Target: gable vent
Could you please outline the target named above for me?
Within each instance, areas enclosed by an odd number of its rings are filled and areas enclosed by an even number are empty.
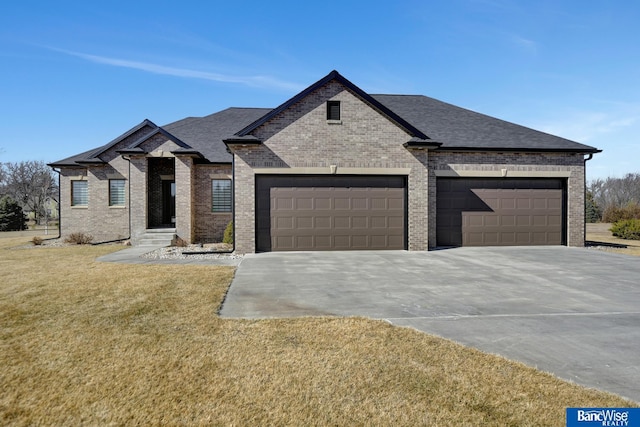
[[[341,120],[341,118],[340,101],[327,101],[327,120]]]

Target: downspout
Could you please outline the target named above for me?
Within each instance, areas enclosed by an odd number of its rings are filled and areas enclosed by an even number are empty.
[[[593,153],[589,153],[587,157],[583,159],[584,164],[583,168],[584,174],[584,197],[583,220],[583,225],[584,229],[583,236],[583,245],[587,246],[586,245],[587,222],[586,213],[587,201],[586,197],[587,191],[586,166],[586,162],[593,158]]]
[[[57,207],[58,215],[58,236],[51,239],[60,239],[61,237],[61,222],[62,218],[61,213],[61,172],[60,170],[56,170],[56,168],[52,168],[54,172],[58,173],[58,209]]]
[[[128,164],[128,195],[127,199],[128,205],[128,221],[129,237],[124,238],[98,242],[92,243],[90,244],[94,245],[98,245],[111,243],[122,242],[131,239],[131,205],[130,207],[131,199],[131,165],[129,156],[123,155],[123,159],[127,160]]]
[[[236,246],[236,229],[235,204],[235,154],[231,152],[232,158],[232,212],[233,234],[233,244],[231,252],[235,252]]]

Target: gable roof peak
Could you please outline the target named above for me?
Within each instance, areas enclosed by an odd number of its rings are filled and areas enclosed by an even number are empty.
[[[332,70],[330,73],[271,111],[249,125],[237,132],[235,136],[242,137],[247,135],[280,113],[301,100],[317,89],[324,86],[334,80],[339,83],[374,109],[386,117],[406,132],[412,137],[424,140],[431,140],[428,136],[405,120],[373,97],[344,77],[337,70]]]

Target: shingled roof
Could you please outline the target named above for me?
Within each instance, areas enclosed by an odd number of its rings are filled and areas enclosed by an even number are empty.
[[[421,95],[372,95],[372,97],[421,130],[434,140],[443,143],[438,150],[543,151],[548,151],[595,153],[601,150],[583,144],[492,117]]]
[[[231,163],[232,159],[223,141],[233,135],[237,138],[251,138],[250,132],[293,104],[318,87],[332,80],[336,80],[407,132],[412,138],[408,144],[430,142],[430,147],[439,150],[474,151],[520,151],[594,153],[601,151],[593,147],[495,118],[421,95],[369,95],[343,77],[335,70],[328,75],[275,109],[265,108],[229,108],[204,117],[190,117],[159,127],[147,120],[105,145],[50,164],[54,167],[71,166],[82,166],[104,162],[99,157],[127,137],[147,127],[150,133],[161,133],[175,137],[180,148],[177,152],[196,154],[213,163]],[[137,147],[130,146],[131,151]]]
[[[162,127],[202,154],[203,157],[213,163],[231,163],[232,157],[222,141],[225,138],[270,112],[270,108],[229,108],[201,118],[187,118]]]
[[[84,166],[90,163],[97,164],[102,162],[99,156],[132,134],[147,126],[149,127],[149,133],[145,135],[145,139],[153,134],[160,132],[170,136],[174,136],[181,148],[178,152],[189,153],[197,153],[207,160],[213,163],[231,163],[232,157],[221,140],[235,132],[240,128],[244,127],[271,111],[269,108],[229,108],[222,111],[203,117],[190,117],[159,127],[147,120],[136,126],[105,145],[49,164],[53,167]],[[118,150],[122,152],[132,152],[139,145],[140,139],[126,149]]]

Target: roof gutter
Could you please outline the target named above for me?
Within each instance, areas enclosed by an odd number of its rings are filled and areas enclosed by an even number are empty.
[[[442,146],[436,149],[439,151],[458,152],[512,152],[535,153],[570,153],[587,154],[591,155],[602,152],[602,150],[586,148],[582,149],[551,148],[534,148],[496,147],[450,147]]]

